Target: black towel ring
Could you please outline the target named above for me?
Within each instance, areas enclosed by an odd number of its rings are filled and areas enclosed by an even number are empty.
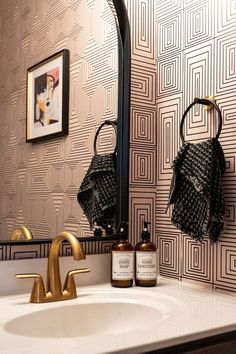
[[[93,149],[94,147],[94,153],[96,156],[97,152],[97,146],[96,148],[97,140],[98,136],[101,129],[106,125],[110,125],[114,128],[116,136],[117,136],[117,121],[115,121],[105,120],[99,127],[95,135]],[[115,147],[114,153],[116,153],[117,148],[117,144]]]
[[[216,139],[218,139],[220,135],[222,127],[222,115],[220,109],[216,103],[212,100],[204,98],[195,98],[193,102],[188,106],[183,115],[181,120],[180,127],[180,136],[183,144],[185,142],[183,134],[183,130],[184,120],[187,115],[187,114],[192,107],[197,103],[200,104],[209,105],[213,105],[216,110],[217,110],[219,119],[218,120],[218,131],[216,135]]]

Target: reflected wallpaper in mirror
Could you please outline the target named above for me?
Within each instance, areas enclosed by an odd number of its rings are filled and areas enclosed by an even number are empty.
[[[52,238],[65,229],[80,237],[92,235],[88,222],[77,201],[77,192],[93,155],[93,140],[98,126],[106,119],[115,120],[117,116],[118,74],[118,55],[117,34],[114,17],[106,0],[92,1],[83,0],[74,2],[67,1],[13,1],[3,0],[0,5],[1,17],[1,43],[0,102],[1,106],[0,135],[0,167],[0,240],[8,240],[14,228],[20,225],[26,225],[36,239]],[[39,143],[26,144],[26,78],[27,68],[64,48],[70,49],[69,136]],[[115,140],[112,128],[102,129],[98,143],[99,153],[105,153],[113,151]]]

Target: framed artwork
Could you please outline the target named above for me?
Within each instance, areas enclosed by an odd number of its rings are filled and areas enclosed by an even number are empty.
[[[68,134],[69,92],[69,50],[65,49],[27,69],[27,111],[26,134],[26,141],[31,142],[40,141]]]

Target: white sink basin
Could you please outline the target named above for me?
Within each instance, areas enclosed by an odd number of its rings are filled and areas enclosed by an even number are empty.
[[[39,354],[43,353],[58,354],[76,354],[80,353],[93,354],[137,354],[157,350],[189,341],[236,330],[236,313],[235,298],[210,291],[205,289],[181,282],[161,279],[157,287],[147,289],[136,287],[125,289],[115,289],[108,284],[83,287],[78,287],[78,298],[72,300],[38,304],[29,303],[29,294],[0,297],[0,354]]]
[[[78,297],[72,300],[35,304],[29,303],[30,294],[11,296],[0,299],[0,352],[6,354],[39,354],[43,352],[53,354],[63,354],[67,353],[74,354],[82,353],[91,354],[105,354],[110,353],[134,354],[147,351],[152,349],[152,343],[157,341],[160,336],[169,337],[173,330],[170,326],[173,321],[173,316],[178,316],[183,311],[183,303],[170,294],[162,293],[163,286],[148,289],[135,287],[125,289],[113,288],[108,284],[77,288]]]
[[[92,291],[80,294],[77,299],[72,301],[58,302],[52,308],[52,303],[48,304],[34,304],[35,312],[26,314],[17,317],[7,322],[4,327],[7,332],[13,334],[30,337],[66,337],[64,338],[73,337],[100,336],[102,334],[119,334],[137,331],[144,331],[155,325],[169,317],[172,308],[175,304],[165,297],[149,295],[142,292],[124,292],[109,289],[108,291]]]

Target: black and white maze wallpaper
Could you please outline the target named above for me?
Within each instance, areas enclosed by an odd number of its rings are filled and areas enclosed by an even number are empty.
[[[59,0],[42,0],[39,5],[37,0],[27,1],[16,0],[12,2],[1,0],[0,5],[1,18],[0,55],[1,60],[0,81],[0,103],[1,107],[0,132],[0,176],[0,231],[1,239],[9,239],[11,233],[18,225],[26,225],[37,239],[53,238],[65,229],[77,236],[91,236],[92,234],[87,220],[78,204],[76,195],[93,155],[93,140],[97,129],[104,120],[117,118],[118,69],[118,50],[116,29],[113,15],[106,0],[83,0],[79,1]],[[65,137],[35,144],[25,144],[26,106],[26,76],[27,68],[64,48],[70,49],[70,91],[69,114],[69,134]],[[0,246],[0,260],[25,258],[46,257],[48,253],[48,244],[43,242],[38,245],[25,247],[4,245]],[[97,144],[99,153],[109,152],[114,149],[115,141],[112,129],[108,128],[101,131]],[[88,242],[83,242],[87,254],[108,252],[110,242],[105,240],[101,244]],[[63,244],[63,254],[67,255],[68,249]]]
[[[0,245],[0,260],[4,261],[7,260],[15,260],[24,259],[41,258],[48,257],[50,247],[50,243],[45,243],[41,243],[36,245],[27,245],[21,246],[10,244],[12,245]],[[82,247],[86,255],[96,254],[100,254],[109,253],[113,242],[106,240],[102,241],[92,241],[94,242],[86,241],[82,241]],[[60,256],[72,256],[72,250],[70,245],[66,243],[62,243],[60,250]]]
[[[161,1],[162,5],[169,3],[169,7],[160,6],[156,3],[157,46],[157,89],[156,94],[157,116],[157,167],[156,204],[156,232],[160,256],[160,270],[161,274],[181,279],[187,279],[204,283],[216,289],[236,291],[236,167],[235,163],[236,151],[236,7],[235,1],[227,0],[210,1],[212,0],[186,1]],[[217,244],[212,245],[207,238],[200,244],[183,234],[170,224],[171,210],[166,212],[170,181],[172,176],[171,163],[181,145],[179,134],[179,126],[182,113],[195,97],[203,97],[213,95],[221,109],[223,117],[223,125],[220,140],[226,157],[227,167],[223,182],[227,213],[226,230]],[[218,125],[217,116],[213,111],[204,111],[195,105],[185,120],[184,134],[186,139],[194,142],[207,139],[215,134]]]

